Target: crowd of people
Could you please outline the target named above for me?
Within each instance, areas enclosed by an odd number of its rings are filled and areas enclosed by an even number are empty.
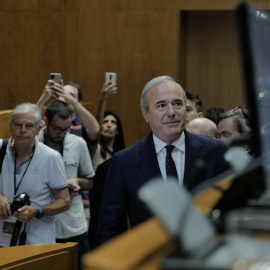
[[[10,117],[10,127],[11,137],[8,142],[5,154],[1,165],[2,171],[0,175],[0,224],[1,228],[0,247],[28,244],[44,244],[74,242],[78,242],[78,269],[81,269],[81,261],[84,254],[114,238],[129,228],[133,228],[153,216],[137,197],[138,191],[143,184],[153,178],[161,175],[165,181],[173,169],[178,185],[184,185],[189,190],[194,189],[194,183],[190,179],[195,161],[205,155],[209,148],[215,147],[215,152],[209,161],[201,181],[206,181],[226,171],[229,166],[223,157],[228,148],[226,141],[228,137],[249,136],[251,129],[247,110],[240,107],[227,111],[221,107],[215,106],[203,112],[202,102],[197,94],[185,91],[174,79],[168,76],[159,76],[149,81],[142,91],[140,104],[143,117],[151,130],[148,136],[126,149],[121,120],[115,112],[106,108],[107,100],[117,92],[117,86],[110,81],[103,84],[95,116],[82,106],[82,91],[79,84],[72,82],[59,84],[52,80],[47,82],[41,96],[36,104],[24,103],[15,107]],[[243,143],[242,146],[252,159],[253,153],[249,145]],[[51,98],[55,98],[47,106],[43,120],[42,115],[43,108]],[[15,199],[21,195],[21,203],[16,207]],[[15,236],[16,228],[19,228],[20,234]],[[0,140],[0,146],[4,145],[4,140]],[[29,197],[29,201],[24,201],[25,197]]]

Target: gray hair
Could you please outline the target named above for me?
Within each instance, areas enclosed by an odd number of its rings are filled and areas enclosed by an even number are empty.
[[[10,115],[10,122],[12,122],[17,114],[32,112],[36,113],[35,114],[37,127],[41,126],[40,125],[41,119],[42,118],[40,110],[38,106],[34,104],[30,103],[23,103],[18,105],[12,110],[12,111]]]
[[[250,133],[251,131],[251,126],[249,120],[243,113],[238,110],[238,111],[231,110],[220,114],[218,121],[218,123],[222,120],[228,118],[232,118],[233,120],[233,125],[234,129],[240,133],[242,135],[246,135]],[[246,113],[247,115],[247,112]]]
[[[141,97],[141,108],[147,110],[148,112],[148,105],[146,99],[147,92],[153,87],[158,84],[165,81],[172,81],[177,84],[177,85],[181,90],[182,91],[185,103],[186,103],[187,97],[186,99],[186,94],[184,90],[179,83],[178,83],[171,77],[164,75],[162,76],[156,77],[149,81],[145,86],[142,92]]]

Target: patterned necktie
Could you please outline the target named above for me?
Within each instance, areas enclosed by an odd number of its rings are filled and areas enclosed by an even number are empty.
[[[173,159],[171,154],[173,150],[174,146],[172,145],[167,145],[166,148],[167,152],[166,159],[166,171],[167,177],[173,177],[177,179],[178,181],[178,176],[174,160]]]

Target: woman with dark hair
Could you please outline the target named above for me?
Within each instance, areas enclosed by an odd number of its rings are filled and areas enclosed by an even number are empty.
[[[101,127],[101,134],[99,139],[100,151],[100,155],[98,163],[98,165],[105,161],[106,160],[112,157],[114,153],[125,148],[124,138],[123,134],[122,125],[120,120],[118,116],[111,110],[107,110],[104,112],[104,116],[103,121]]]
[[[97,247],[97,243],[95,237],[99,212],[105,183],[108,171],[111,165],[112,156],[116,152],[121,150],[125,148],[124,136],[121,122],[119,117],[111,110],[105,110],[106,102],[109,96],[116,93],[117,89],[115,85],[110,82],[103,84],[96,117],[100,125],[101,131],[100,137],[97,145],[94,151],[92,160],[93,166],[96,171],[93,188],[90,191],[90,218],[88,234],[89,238],[89,246],[91,250]],[[123,231],[126,230],[127,224],[124,220],[123,225]]]
[[[92,156],[93,156],[92,160],[94,168],[96,169],[98,165],[112,157],[114,153],[125,148],[124,138],[122,126],[120,119],[112,110],[105,110],[107,100],[110,95],[117,93],[117,88],[114,83],[109,82],[104,83],[102,88],[99,102],[96,116],[97,120],[100,125],[101,131],[100,137],[98,143],[93,151]]]

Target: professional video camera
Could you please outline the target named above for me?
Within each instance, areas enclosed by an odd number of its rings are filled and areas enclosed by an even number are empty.
[[[30,201],[29,197],[26,193],[22,193],[14,197],[14,199],[11,205],[11,208],[12,214],[20,208],[26,205],[30,205]]]

